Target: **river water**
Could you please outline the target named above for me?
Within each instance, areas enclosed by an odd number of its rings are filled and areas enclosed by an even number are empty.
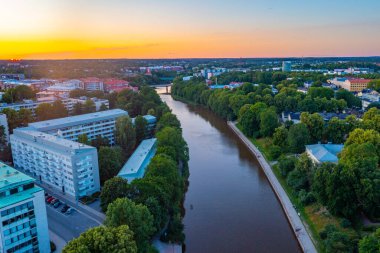
[[[255,158],[233,133],[224,121],[208,110],[200,107],[188,105],[172,99],[170,95],[160,95],[177,116],[182,125],[184,137],[188,144],[190,155],[189,165],[190,169],[189,186],[186,196],[184,205],[186,212],[184,219],[186,242],[186,252],[193,253],[214,252],[218,253],[227,252],[266,252],[270,253],[285,252],[301,252],[297,242],[279,202],[263,172],[260,168]]]

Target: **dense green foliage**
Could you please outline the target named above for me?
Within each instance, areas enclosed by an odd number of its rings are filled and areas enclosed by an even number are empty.
[[[112,202],[108,207],[106,215],[105,225],[111,227],[118,227],[123,225],[127,225],[133,233],[139,252],[146,252],[146,249],[149,248],[149,240],[154,233],[155,229],[153,223],[154,218],[153,217],[146,206],[141,204],[136,204],[132,201],[127,198],[120,198]]]
[[[70,241],[64,248],[62,252],[67,253],[91,253],[95,252],[102,253],[137,253],[137,247],[135,242],[133,238],[134,235],[127,225],[121,225],[123,226],[115,227],[100,226],[98,227],[92,228],[83,233],[77,238]]]

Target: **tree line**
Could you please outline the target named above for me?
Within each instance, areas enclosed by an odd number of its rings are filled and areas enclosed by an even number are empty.
[[[144,135],[142,128],[146,123],[138,116],[133,125],[129,117],[122,117],[117,120],[116,139],[117,147],[100,147],[99,154],[101,177],[105,178],[100,197],[102,210],[106,213],[105,226],[93,228],[85,232],[79,237],[68,243],[62,252],[104,252],[110,250],[114,252],[156,252],[150,242],[155,234],[161,235],[161,240],[176,243],[182,243],[184,239],[182,219],[182,203],[187,184],[188,173],[188,150],[187,145],[182,136],[182,131],[180,123],[175,115],[171,113],[167,105],[163,103],[153,89],[146,88],[143,94],[145,101],[154,106],[149,108],[144,106],[132,105],[129,99],[125,101],[124,97],[119,97],[117,105],[138,109],[140,113],[149,111],[159,119],[156,128],[157,150],[149,165],[143,178],[130,181],[115,176],[122,166],[120,159],[131,154]],[[127,91],[121,96],[134,96]],[[101,173],[108,173],[105,177]]]
[[[341,109],[356,105],[348,93],[340,90],[337,95],[331,90],[320,87],[310,88],[308,95],[299,95],[292,87],[282,87],[277,95],[271,93],[268,86],[264,85],[254,86],[250,84],[244,84],[241,88],[231,91],[227,90],[211,90],[199,80],[191,82],[184,82],[177,80],[172,88],[173,96],[177,98],[206,106],[223,118],[237,120],[239,128],[249,137],[256,138],[265,138],[270,143],[269,154],[273,159],[278,159],[277,166],[281,175],[292,190],[298,201],[305,206],[318,203],[326,207],[331,214],[342,218],[341,226],[330,225],[325,227],[319,234],[326,252],[354,252],[363,247],[358,244],[361,234],[356,230],[347,228],[358,228],[361,213],[375,221],[380,219],[380,172],[379,168],[380,154],[380,111],[376,108],[371,108],[359,119],[352,115],[344,119],[340,119],[335,117],[326,122],[319,113],[314,110],[302,110],[312,108],[309,103],[316,102],[322,99],[326,101],[341,101],[342,105]],[[314,144],[318,142],[344,144],[344,149],[339,155],[339,160],[338,164],[328,163],[317,165],[312,162],[304,151],[307,144]],[[298,124],[288,121],[281,124],[279,120],[279,114],[291,106],[293,100],[293,105],[302,112]],[[301,154],[298,159],[292,154]]]

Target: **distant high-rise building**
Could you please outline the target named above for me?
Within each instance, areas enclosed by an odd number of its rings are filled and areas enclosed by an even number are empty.
[[[50,245],[44,193],[43,189],[34,184],[34,179],[0,162],[0,248],[0,252],[42,252],[40,253],[50,252]]]
[[[283,61],[282,66],[282,71],[285,72],[290,72],[292,69],[291,62],[289,61]]]

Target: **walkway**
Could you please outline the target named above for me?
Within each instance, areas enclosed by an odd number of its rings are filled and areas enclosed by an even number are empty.
[[[57,249],[53,252],[56,253],[61,253],[66,244],[66,241],[53,232],[54,231],[49,230],[49,234],[50,240],[51,241],[55,244],[56,248]]]
[[[317,251],[312,241],[310,236],[292,204],[289,198],[274,174],[271,167],[266,160],[260,151],[251,142],[236,126],[234,122],[229,121],[227,124],[243,142],[255,156],[260,164],[262,169],[266,175],[271,185],[279,200],[295,234],[302,249],[306,253],[316,253]]]

